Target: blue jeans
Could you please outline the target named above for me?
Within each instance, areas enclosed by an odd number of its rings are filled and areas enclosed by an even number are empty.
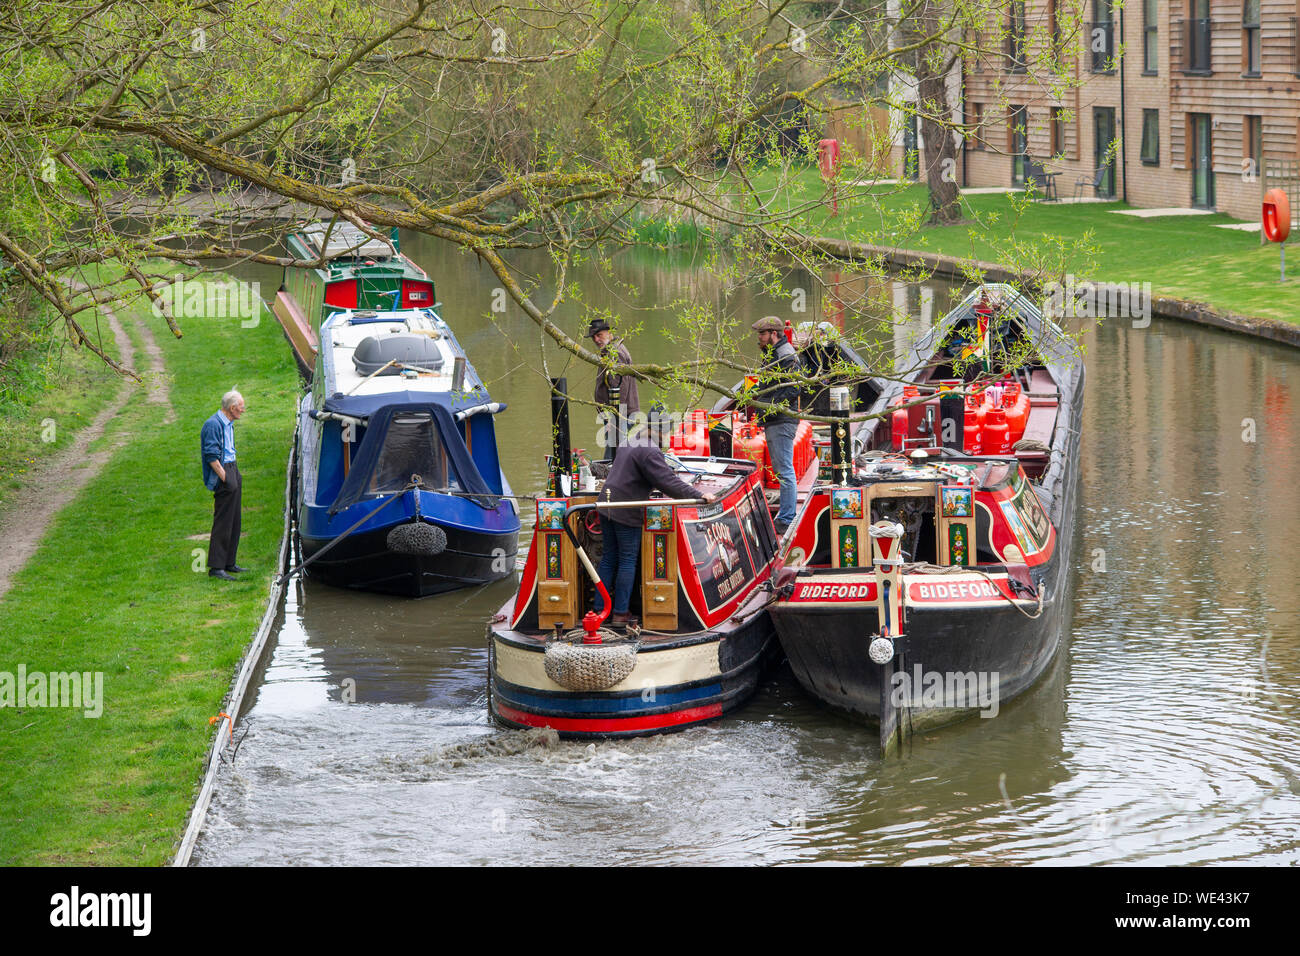
[[[608,591],[612,593],[613,613],[627,615],[633,588],[641,538],[641,526],[622,525],[602,515],[603,554],[598,569],[598,575]],[[598,613],[603,609],[603,602],[598,593],[596,609]]]
[[[798,421],[788,421],[766,425],[765,434],[770,459],[780,484],[780,503],[778,513],[775,518],[775,523],[779,525],[789,525],[794,519],[796,514],[797,494],[797,481],[793,463],[794,443],[799,423]]]

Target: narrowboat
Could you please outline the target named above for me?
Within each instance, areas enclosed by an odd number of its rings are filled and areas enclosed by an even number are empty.
[[[434,308],[391,311],[343,310],[332,315],[321,325],[316,375],[300,406],[297,441],[296,525],[306,572],[333,585],[410,596],[423,596],[503,578],[515,572],[519,515],[499,459],[493,418],[505,405],[492,400],[452,332]]]
[[[271,309],[284,330],[303,374],[309,377],[315,368],[321,321],[335,312],[346,310],[394,310],[436,307],[435,287],[428,275],[401,253],[395,229],[388,240],[373,238],[349,222],[316,222],[288,236],[287,252],[295,260],[318,263],[314,268],[287,267]]]
[[[1069,339],[1025,297],[1006,285],[990,285],[974,291],[916,346],[900,377],[863,410],[877,415],[837,452],[831,481],[814,488],[783,542],[783,560],[769,612],[793,672],[806,690],[845,715],[878,725],[883,752],[894,752],[910,735],[980,713],[986,717],[1034,683],[1058,653],[1071,598],[1070,558],[1078,480],[1079,435],[1085,370]]]
[[[856,408],[868,406],[884,391],[885,383],[872,376],[861,356],[844,340],[838,328],[827,322],[803,322],[796,328],[787,320],[786,336],[796,350],[804,375],[821,380],[821,386],[803,391],[796,412],[828,418],[831,388],[844,383]],[[725,395],[710,409],[689,410],[670,436],[670,449],[679,454],[733,457],[754,461],[760,466],[763,486],[773,514],[779,508],[779,483],[766,446],[765,432],[758,422],[755,409]],[[794,465],[798,488],[797,505],[802,505],[816,481],[829,475],[830,424],[803,419],[799,422],[794,445]],[[733,390],[745,392],[756,384],[757,376],[749,376]],[[862,426],[860,422],[850,422],[847,427],[854,433]]]
[[[551,727],[563,738],[616,738],[675,731],[721,717],[743,704],[754,693],[763,672],[780,654],[766,609],[779,546],[756,464],[749,460],[685,457],[668,459],[680,477],[700,490],[700,500],[598,504],[595,489],[571,480],[553,481],[552,489],[568,492],[536,500],[536,522],[518,592],[489,624],[489,708],[496,721],[517,728]],[[611,604],[595,569],[601,542],[599,512],[614,507],[644,508],[640,555],[629,624],[624,632],[602,626]],[[711,506],[701,500],[709,493],[719,496]],[[603,613],[596,614],[597,595],[602,595]]]

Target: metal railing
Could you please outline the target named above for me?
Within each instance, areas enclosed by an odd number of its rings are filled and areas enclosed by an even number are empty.
[[[1177,70],[1185,74],[1207,74],[1211,73],[1212,21],[1207,18],[1177,20],[1173,33],[1181,47],[1177,50],[1171,49],[1171,62],[1178,62]]]

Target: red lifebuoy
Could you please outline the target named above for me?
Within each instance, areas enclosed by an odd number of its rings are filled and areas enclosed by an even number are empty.
[[[1290,230],[1291,216],[1287,196],[1281,189],[1275,188],[1267,191],[1264,197],[1262,207],[1262,223],[1264,234],[1269,241],[1281,243],[1287,239]]]

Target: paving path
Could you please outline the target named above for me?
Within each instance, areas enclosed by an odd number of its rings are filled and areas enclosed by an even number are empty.
[[[124,380],[115,397],[76,437],[71,445],[40,463],[27,474],[23,487],[12,497],[0,519],[0,601],[8,591],[12,578],[26,563],[38,547],[50,523],[61,507],[69,501],[96,475],[128,437],[124,433],[113,443],[91,454],[88,447],[103,435],[108,422],[123,410],[135,386]],[[141,375],[147,389],[147,402],[165,405],[164,424],[175,421],[175,412],[171,405],[162,352],[145,323],[138,326],[149,366]],[[102,304],[101,310],[113,334],[122,366],[134,367],[135,348],[114,312]],[[85,291],[85,286],[73,281],[68,284],[76,291]]]

